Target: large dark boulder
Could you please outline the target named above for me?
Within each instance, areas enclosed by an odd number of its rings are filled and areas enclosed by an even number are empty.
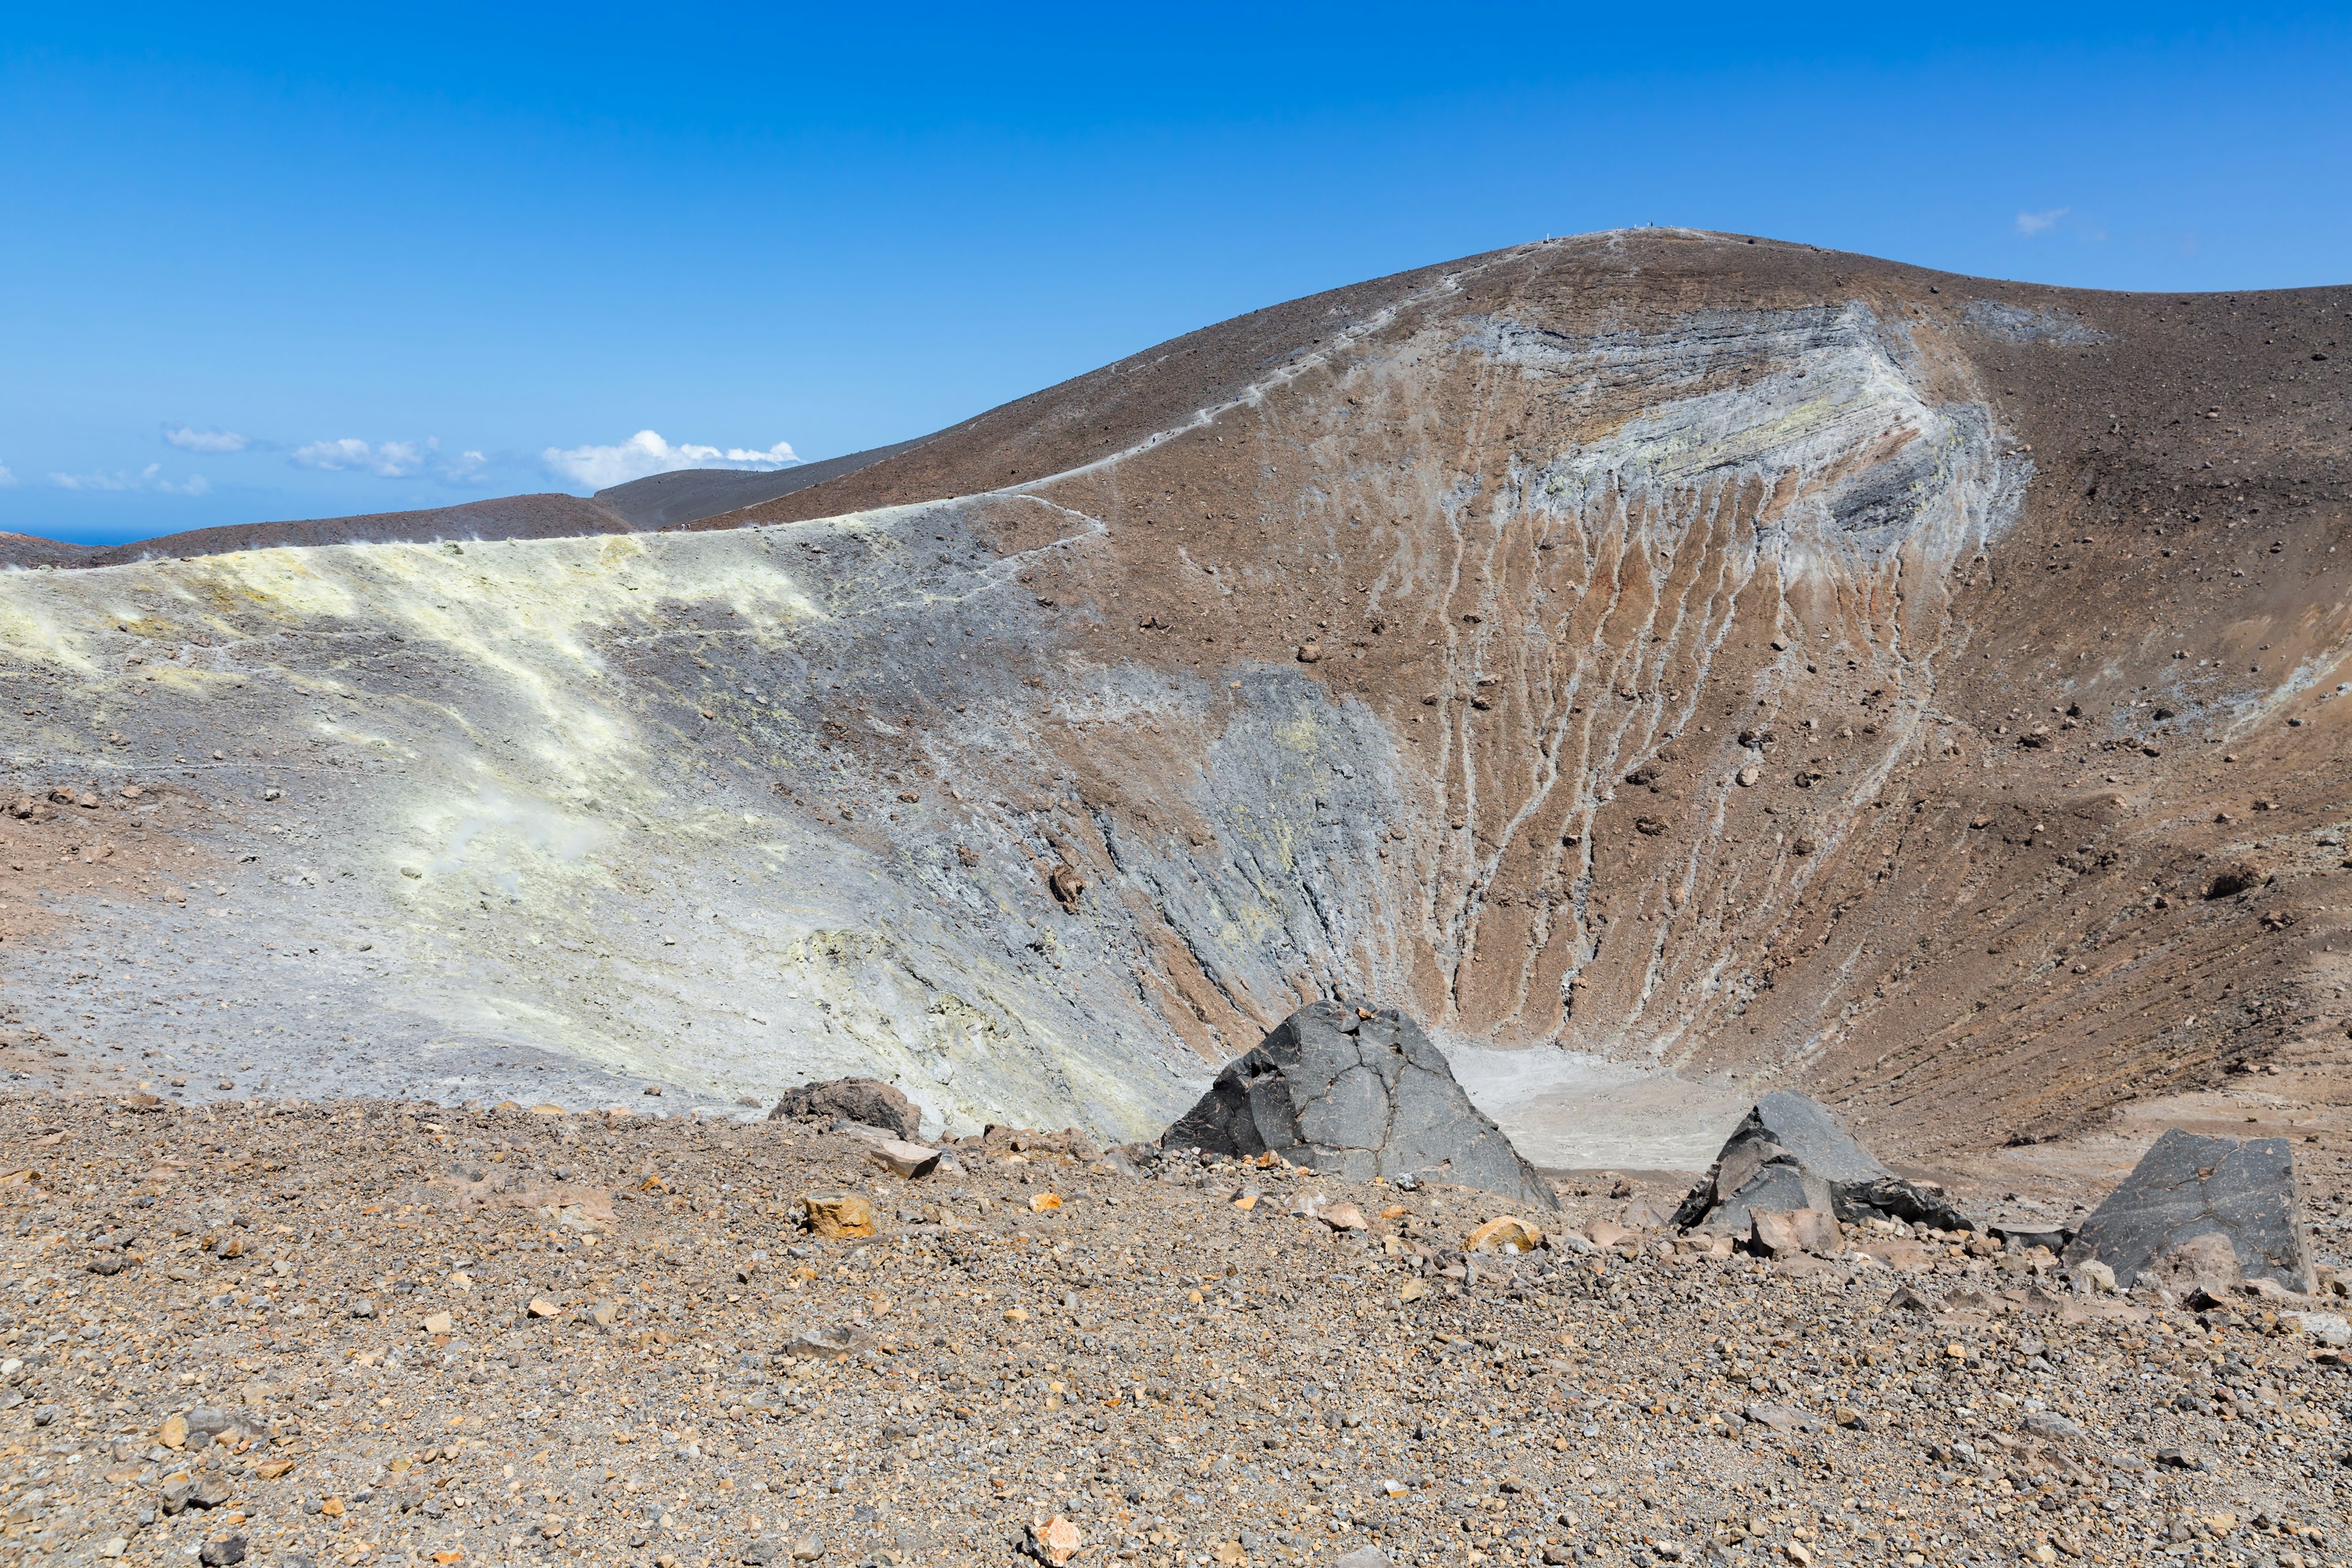
[[[1707,1176],[1693,1188],[1674,1218],[1676,1226],[1738,1235],[1749,1231],[1752,1212],[1810,1208],[1832,1214],[1843,1224],[1881,1216],[1948,1229],[1975,1228],[1941,1193],[1899,1177],[1871,1155],[1826,1106],[1801,1093],[1776,1090],[1761,1098],[1727,1140]]]
[[[2160,1262],[2201,1237],[2226,1237],[2236,1253],[2240,1273],[2248,1280],[2267,1279],[2300,1293],[2312,1289],[2311,1266],[2300,1219],[2299,1190],[2288,1140],[2273,1137],[2243,1140],[2197,1135],[2174,1128],[2161,1136],[2126,1179],[2086,1220],[2063,1256],[2067,1266],[2095,1259],[2112,1268],[2118,1285],[2126,1289]]]
[[[1298,1165],[1356,1180],[1409,1175],[1497,1193],[1524,1207],[1550,1210],[1559,1205],[1549,1185],[1518,1153],[1499,1128],[1469,1101],[1444,1058],[1412,1019],[1391,1008],[1361,1018],[1354,1009],[1321,1001],[1301,1008],[1268,1034],[1257,1047],[1224,1066],[1201,1100],[1161,1136],[1162,1149],[1192,1148],[1245,1158],[1271,1152]]]
[[[905,1094],[893,1086],[876,1079],[854,1077],[807,1084],[786,1091],[770,1112],[769,1121],[786,1119],[829,1122],[839,1118],[890,1131],[901,1139],[914,1139],[919,1128],[920,1113]]]

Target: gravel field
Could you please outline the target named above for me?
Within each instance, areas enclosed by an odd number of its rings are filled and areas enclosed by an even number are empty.
[[[1722,1256],[1646,1224],[1681,1195],[1664,1184],[1567,1179],[1542,1247],[1523,1254],[1459,1250],[1497,1205],[1466,1188],[1341,1184],[1292,1169],[1103,1155],[1076,1135],[990,1131],[915,1182],[884,1172],[866,1140],[797,1123],[373,1102],[147,1107],[142,1098],[39,1095],[0,1101],[6,1258],[0,1290],[8,1562],[975,1563],[1014,1559],[1175,1563],[2346,1562],[2351,1368],[2276,1301],[2192,1312],[2075,1290],[2040,1257],[1864,1228],[1843,1258]],[[814,1236],[807,1198],[867,1200],[874,1236]]]

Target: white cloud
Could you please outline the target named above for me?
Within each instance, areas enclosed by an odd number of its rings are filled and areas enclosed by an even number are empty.
[[[0,464],[0,488],[15,487],[19,482],[10,469],[4,464]]]
[[[2054,226],[2071,212],[2071,207],[2062,207],[2036,213],[2019,211],[2015,222],[2017,233],[2028,237],[2037,236]]]
[[[800,460],[787,443],[780,441],[768,449],[727,448],[690,444],[671,445],[653,430],[642,430],[620,445],[545,448],[541,458],[549,471],[579,486],[599,489],[658,473],[691,468],[773,469],[796,465]]]
[[[77,475],[52,471],[48,477],[52,484],[65,489],[85,491],[149,491],[194,497],[208,493],[212,486],[203,475],[192,474],[184,481],[173,481],[161,476],[161,464],[150,464],[136,474],[122,470]]]
[[[295,450],[289,458],[294,465],[324,471],[362,473],[387,478],[411,478],[429,471],[437,479],[456,486],[488,483],[489,463],[484,452],[468,449],[451,456],[441,456],[438,437],[429,437],[423,441],[389,441],[374,444],[354,437],[315,441]]]
[[[373,445],[358,438],[344,438],[317,441],[298,448],[289,459],[297,466],[329,471],[365,472],[386,478],[406,478],[418,473],[423,466],[423,453],[415,442],[391,441]],[[426,443],[426,449],[437,447],[437,440]]]
[[[183,449],[204,454],[231,454],[244,451],[251,443],[248,437],[239,433],[224,430],[200,430],[186,426],[163,427],[163,435],[167,443]]]
[[[466,450],[452,458],[442,459],[436,468],[437,477],[449,483],[463,485],[485,483],[488,479],[488,461],[484,453],[477,450]]]

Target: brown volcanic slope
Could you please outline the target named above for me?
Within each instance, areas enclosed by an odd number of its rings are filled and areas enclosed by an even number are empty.
[[[210,1008],[172,1012],[177,1048],[241,1081],[273,1016],[341,1091],[419,1092],[411,1064],[457,1061],[434,1093],[534,1093],[486,1077],[577,1059],[734,1100],[812,1073],[881,1071],[944,1118],[1150,1131],[1300,999],[1328,993],[1411,1008],[1450,1045],[1565,1046],[1709,1079],[1727,1070],[1808,1085],[1854,1108],[1885,1152],[1920,1154],[2046,1136],[2253,1057],[2343,1055],[2347,521],[2346,289],[2235,296],[2111,296],[1986,282],[1739,237],[1644,229],[1534,244],[1300,300],[1197,332],[940,433],[910,449],[691,531],[460,548],[362,544],[0,577],[0,672],[26,715],[8,780],[167,783],[142,839],[108,861],[76,813],[30,826],[10,940],[5,1017],[62,1039],[130,1038],[185,1000],[138,994],[142,942],[165,941]],[[215,900],[173,904],[137,868],[186,851]],[[274,957],[248,985],[219,942],[232,911]]]
[[[1213,673],[1321,644],[1310,674],[1394,734],[1432,829],[1405,873],[1424,939],[1398,954],[1412,1005],[1460,1037],[1580,1044],[1683,1067],[1786,1068],[1930,1146],[2051,1134],[2119,1100],[2200,1079],[2226,1060],[2343,1048],[2347,773],[2345,538],[2352,512],[2346,288],[2219,296],[2116,295],[1993,282],[1740,237],[1647,229],[1524,247],[1307,299],[1207,329],[992,412],[908,453],[753,511],[780,521],[990,492],[1051,502],[994,510],[996,548],[1033,552],[1088,517],[1106,530],[1085,549],[1040,555],[1024,578],[1087,652]],[[1109,812],[1150,744],[1101,733],[1071,749]],[[2209,898],[2219,868],[2248,860],[2272,879],[2250,891]],[[1816,376],[1842,411],[1802,408]]]

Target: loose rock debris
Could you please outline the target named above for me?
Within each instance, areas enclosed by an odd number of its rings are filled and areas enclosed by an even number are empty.
[[[868,1140],[796,1124],[464,1110],[383,1102],[128,1112],[111,1100],[25,1098],[0,1102],[0,1143],[39,1156],[5,1193],[0,1435],[8,1549],[32,1561],[358,1563],[1259,1563],[2151,1561],[2167,1552],[2283,1563],[2344,1563],[2349,1373],[2320,1312],[2253,1298],[2196,1314],[2091,1290],[2049,1258],[1926,1227],[1862,1231],[1844,1258],[1772,1261],[1657,1227],[1651,1197],[1568,1201],[1543,1226],[1468,1187],[1345,1181],[1280,1162],[1170,1155],[1121,1168],[1068,1136],[1002,1130],[952,1148],[959,1169],[908,1183],[871,1164]],[[478,1169],[609,1197],[610,1222],[467,1201],[445,1184]],[[812,1197],[863,1203],[872,1236],[818,1237]]]

